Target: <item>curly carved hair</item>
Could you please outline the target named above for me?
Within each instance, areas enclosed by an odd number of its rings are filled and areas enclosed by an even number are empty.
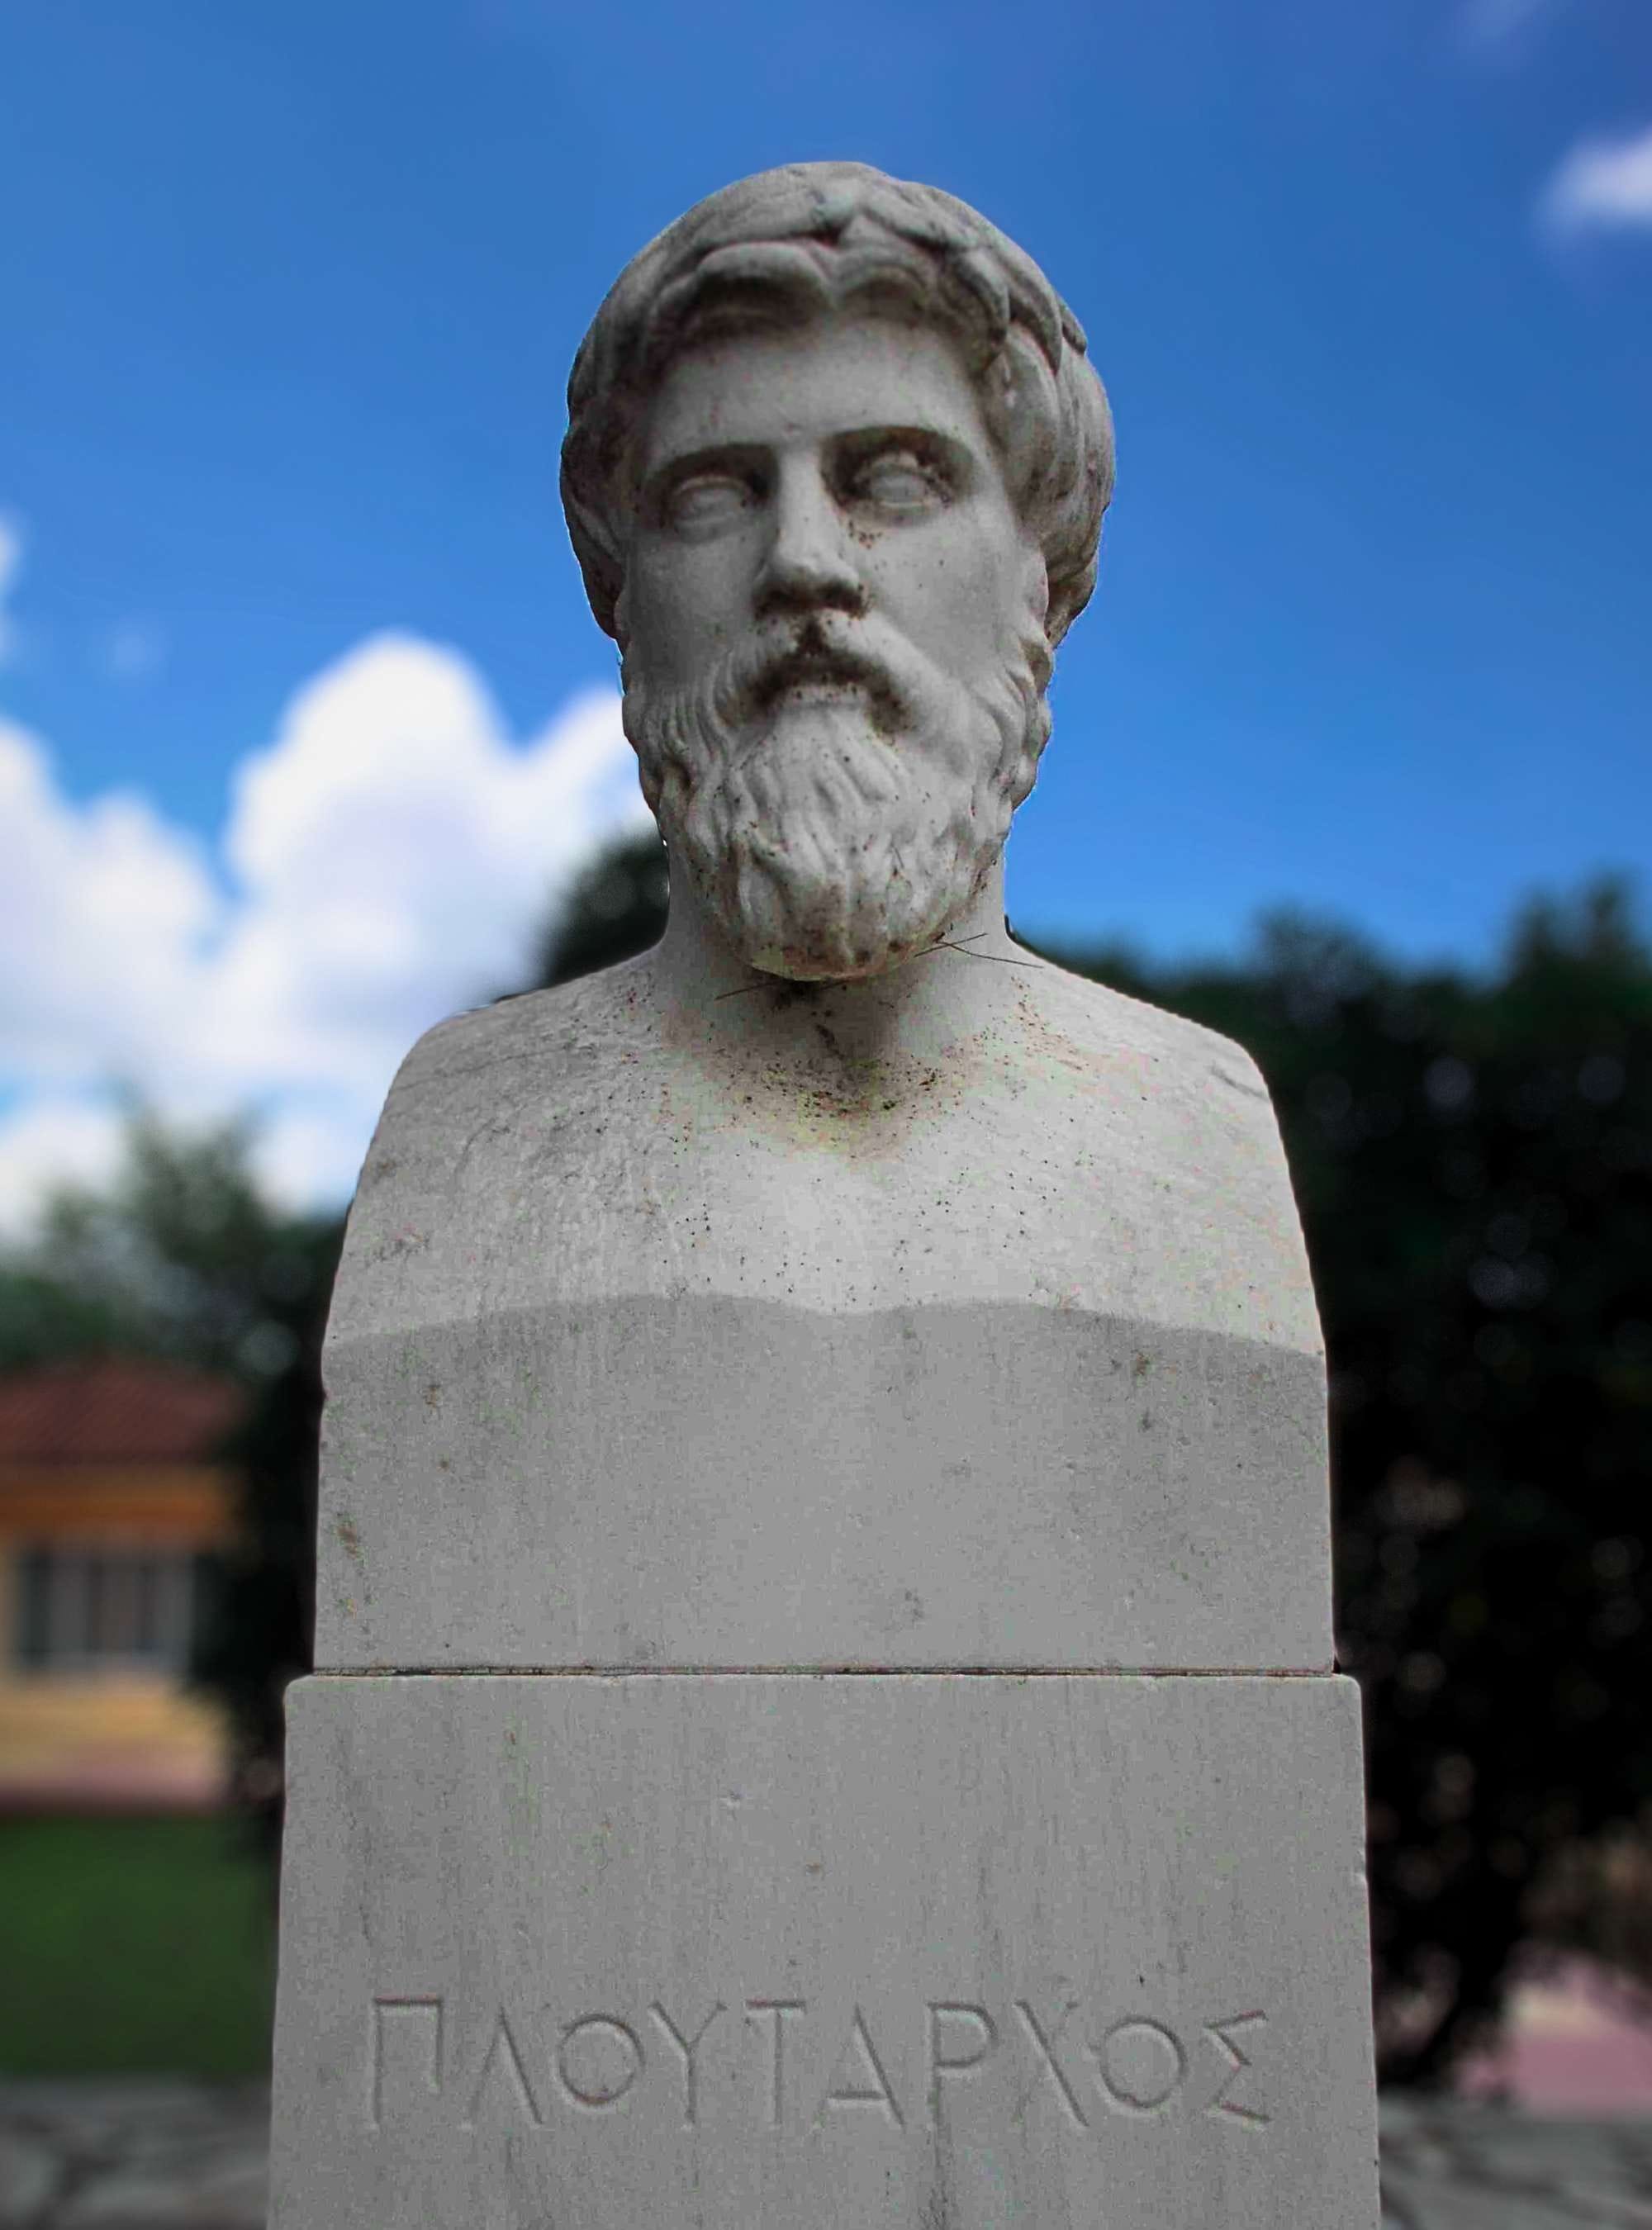
[[[609,293],[578,351],[571,377],[560,484],[568,527],[597,624],[617,637],[629,493],[627,476],[634,430],[668,362],[695,341],[758,325],[784,326],[847,305],[924,319],[945,331],[966,364],[1020,513],[1038,537],[1049,580],[1048,641],[1055,646],[1093,593],[1101,520],[1113,486],[1113,432],[1107,401],[1077,321],[1029,257],[966,204],[937,189],[899,181],[859,163],[824,162],[784,166],[738,181],[696,204],[633,258]]]

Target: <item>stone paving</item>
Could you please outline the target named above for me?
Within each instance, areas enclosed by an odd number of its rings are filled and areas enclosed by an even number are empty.
[[[224,2091],[172,2082],[0,2083],[0,2230],[264,2230],[268,2093],[255,2087]],[[1652,2120],[1536,2119],[1482,2105],[1392,2099],[1383,2109],[1384,2230],[1652,2230]],[[1326,2230],[1326,2225],[1281,2225],[1281,2230]]]
[[[0,2225],[6,2230],[263,2230],[267,2199],[268,2089],[259,2086],[223,2091],[176,2082],[0,2083]]]
[[[1388,2098],[1382,2108],[1382,2152],[1385,2230],[1578,2230],[1578,2226],[1597,2226],[1597,2230],[1652,2230],[1652,2118],[1544,2118],[1459,2102]]]

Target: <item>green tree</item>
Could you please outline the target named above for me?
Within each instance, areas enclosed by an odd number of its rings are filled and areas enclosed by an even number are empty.
[[[1565,1910],[1570,1941],[1609,1941],[1612,1930],[1576,1892],[1605,1875],[1577,1856],[1629,1835],[1652,1795],[1652,1627],[1648,1620],[1648,1480],[1652,1473],[1652,963],[1621,888],[1604,884],[1569,904],[1533,906],[1491,976],[1399,968],[1344,931],[1281,917],[1266,926],[1254,955],[1227,968],[1152,969],[1111,953],[1068,964],[1212,1025],[1246,1043],[1268,1075],[1281,1118],[1326,1324],[1330,1368],[1340,1655],[1365,1696],[1379,2047],[1391,2080],[1435,2080],[1495,2021],[1514,1949]]]
[[[552,987],[619,964],[650,948],[663,934],[668,912],[668,879],[665,851],[658,835],[651,831],[617,841],[601,849],[576,877],[542,932],[530,974],[529,988]]]

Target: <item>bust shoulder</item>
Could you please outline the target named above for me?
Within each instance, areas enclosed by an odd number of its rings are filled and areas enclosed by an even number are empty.
[[[1268,1089],[1255,1060],[1238,1042],[1193,1020],[1049,962],[1042,962],[1028,983],[1051,1023],[1099,1055],[1126,1046],[1152,1065],[1162,1083],[1175,1080],[1197,1091],[1211,1090],[1218,1099],[1228,1091],[1268,1105]]]
[[[1283,1155],[1263,1081],[1242,1048],[1199,1025],[1038,961],[1015,976],[989,1024],[939,1047],[868,1056],[834,1035],[831,1006],[759,997],[794,1058],[779,1060],[762,1009],[722,1041],[672,1014],[650,956],[621,968],[459,1016],[425,1034],[403,1064],[364,1170],[340,1291],[341,1318],[441,1312],[462,1292],[526,1305],[545,1292],[757,1292],[837,1312],[985,1296],[1190,1324],[1316,1349],[1319,1334]]]
[[[469,1073],[497,1065],[619,1055],[648,1041],[654,1004],[647,956],[554,988],[513,996],[448,1017],[426,1031],[405,1055],[393,1082],[390,1096],[424,1090]]]

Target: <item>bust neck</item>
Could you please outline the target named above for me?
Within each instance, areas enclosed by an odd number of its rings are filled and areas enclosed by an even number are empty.
[[[942,944],[881,975],[863,980],[797,983],[753,968],[736,954],[681,877],[674,884],[667,932],[655,956],[656,977],[668,1021],[702,1041],[721,1042],[743,1055],[812,1069],[819,1061],[823,1027],[838,1054],[859,1061],[929,1060],[1010,1018],[1029,972],[1042,972],[1047,964],[1010,938],[1004,919],[1003,866],[999,859],[971,905],[948,929]]]

